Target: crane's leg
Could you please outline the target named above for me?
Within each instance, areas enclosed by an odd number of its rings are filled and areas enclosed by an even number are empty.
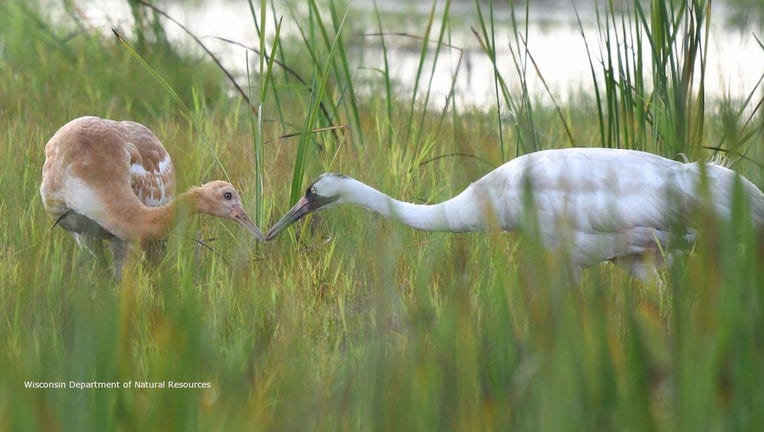
[[[72,232],[72,234],[79,247],[89,252],[92,256],[96,257],[103,256],[103,248],[102,239],[83,233]]]
[[[143,242],[142,246],[143,250],[147,258],[152,264],[156,265],[160,263],[165,253],[166,249],[166,240],[158,240],[156,241]]]
[[[619,257],[613,260],[614,263],[624,268],[634,277],[646,283],[654,283],[661,284],[662,282],[658,269],[663,263],[659,257],[646,257],[642,255],[628,255],[630,256]]]
[[[110,241],[110,247],[112,255],[113,263],[114,276],[116,280],[121,280],[123,266],[127,256],[129,247],[128,243],[114,236]]]
[[[95,264],[97,268],[105,268],[108,263],[104,251],[103,238],[98,236],[84,233],[71,232],[80,249],[86,251],[86,254],[80,254],[76,262],[76,266],[79,268],[89,267],[93,265],[92,257],[95,259]]]

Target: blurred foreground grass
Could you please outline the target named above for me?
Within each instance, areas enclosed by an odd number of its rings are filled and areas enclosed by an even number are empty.
[[[178,228],[169,240],[167,258],[155,268],[134,259],[121,283],[113,283],[107,263],[93,260],[44,214],[38,193],[44,143],[62,123],[83,114],[141,121],[158,133],[175,160],[180,188],[223,176],[212,156],[217,157],[251,209],[259,196],[267,226],[288,207],[289,188],[299,167],[298,185],[327,169],[352,174],[406,200],[434,202],[448,197],[535,139],[515,126],[534,127],[543,149],[573,140],[579,145],[597,145],[609,135],[656,150],[677,149],[700,155],[699,142],[724,136],[725,118],[701,109],[706,126],[698,129],[697,119],[670,117],[671,77],[667,77],[666,100],[636,129],[653,133],[628,135],[625,131],[648,117],[629,114],[630,101],[598,107],[595,99],[574,107],[534,107],[530,99],[515,99],[514,126],[499,128],[499,113],[449,110],[444,116],[386,94],[347,98],[351,82],[341,37],[343,7],[319,8],[313,1],[303,40],[281,41],[281,60],[301,58],[310,91],[275,72],[261,122],[253,121],[251,110],[227,93],[224,78],[209,62],[166,44],[157,30],[146,24],[144,46],[132,39],[141,56],[167,80],[191,110],[196,124],[181,115],[175,101],[117,41],[85,29],[71,37],[20,1],[0,4],[0,144],[3,168],[0,179],[0,430],[507,430],[644,430],[761,429],[764,425],[764,274],[762,257],[748,221],[738,216],[729,227],[711,220],[693,253],[680,257],[659,286],[642,285],[607,263],[588,270],[579,285],[567,280],[558,258],[544,253],[522,234],[444,234],[415,232],[354,208],[314,216],[307,224],[269,244],[256,244],[228,223],[200,218]],[[23,382],[196,382],[209,383],[209,389],[27,389]],[[679,121],[688,126],[684,137],[697,133],[700,141],[680,143],[669,133]],[[749,156],[761,162],[761,127],[741,144],[754,143]],[[263,152],[263,189],[255,187],[255,152]],[[302,138],[264,142],[298,128],[304,121]],[[337,133],[307,133],[313,128],[348,124]],[[452,157],[430,161],[451,152],[478,155],[481,159]],[[748,164],[744,173],[760,181],[756,167]],[[617,101],[627,93],[613,86],[610,96]],[[192,239],[203,238],[212,249],[198,246]],[[573,126],[569,132],[560,125],[560,116]],[[656,129],[667,142],[655,144]]]

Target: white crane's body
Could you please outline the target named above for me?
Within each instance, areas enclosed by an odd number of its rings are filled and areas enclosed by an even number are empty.
[[[396,200],[352,178],[330,173],[324,174],[309,187],[305,196],[265,236],[270,240],[290,224],[309,212],[344,203],[356,204],[420,230],[457,232],[503,230],[522,230],[537,233],[546,248],[554,250],[564,249],[574,266],[581,268],[609,260],[626,265],[633,275],[641,279],[649,279],[654,273],[653,264],[661,265],[662,252],[692,240],[695,233],[690,223],[694,212],[703,201],[700,185],[703,170],[708,181],[709,198],[718,216],[725,219],[730,216],[734,181],[738,177],[750,202],[752,223],[764,229],[764,194],[751,182],[725,167],[711,163],[683,163],[640,151],[596,148],[569,148],[536,152],[513,159],[476,181],[455,197],[435,205],[417,205]]]
[[[178,203],[183,203],[189,212],[199,212],[235,220],[259,238],[263,237],[242,208],[240,198],[234,187],[224,181],[215,181],[194,188],[174,199],[175,180],[173,162],[159,140],[149,129],[139,123],[128,121],[115,121],[89,116],[75,119],[62,126],[47,143],[45,149],[46,159],[42,172],[41,197],[46,210],[56,223],[73,234],[78,243],[94,253],[100,253],[104,239],[110,241],[116,273],[118,277],[127,251],[127,243],[137,243],[151,251],[155,243],[165,237],[175,221]]]

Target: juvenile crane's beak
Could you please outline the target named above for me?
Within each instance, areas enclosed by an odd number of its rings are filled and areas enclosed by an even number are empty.
[[[231,218],[238,223],[246,228],[261,241],[265,241],[265,238],[262,233],[255,225],[241,206],[237,204],[233,206],[231,213]]]

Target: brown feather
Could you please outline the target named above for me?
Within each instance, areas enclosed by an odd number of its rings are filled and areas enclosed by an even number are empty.
[[[241,208],[238,193],[227,183],[221,181],[217,188],[195,188],[172,201],[175,188],[174,168],[169,155],[157,137],[146,126],[130,121],[115,121],[89,116],[75,119],[61,127],[48,142],[45,149],[46,159],[42,170],[43,178],[40,190],[45,210],[64,228],[74,233],[79,242],[81,234],[90,240],[115,239],[142,244],[164,238],[175,222],[178,203],[188,203],[189,210],[236,220],[259,238],[263,237]]]

